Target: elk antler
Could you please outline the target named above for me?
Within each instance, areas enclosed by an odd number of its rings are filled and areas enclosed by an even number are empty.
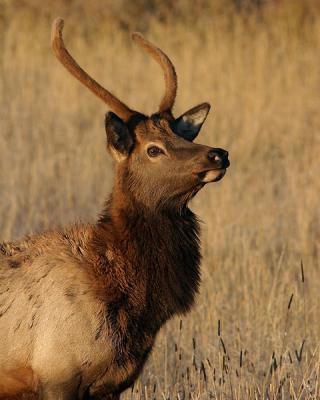
[[[63,19],[58,18],[53,22],[51,36],[52,47],[55,54],[58,59],[65,67],[68,71],[95,94],[99,97],[120,117],[125,121],[128,121],[135,112],[129,108],[112,94],[104,88],[92,78],[82,69],[65,48],[62,36],[62,32],[64,24]]]
[[[177,78],[174,66],[166,54],[164,53],[158,48],[144,38],[141,33],[136,32],[132,34],[132,39],[151,55],[155,60],[159,63],[163,70],[165,79],[165,93],[161,101],[159,108],[160,112],[171,111],[174,104],[175,99],[177,90]]]

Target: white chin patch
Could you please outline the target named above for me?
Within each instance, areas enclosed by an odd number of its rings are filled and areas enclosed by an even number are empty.
[[[208,171],[202,180],[203,183],[215,182],[219,180],[225,175],[226,169],[221,169],[219,170],[212,170]]]

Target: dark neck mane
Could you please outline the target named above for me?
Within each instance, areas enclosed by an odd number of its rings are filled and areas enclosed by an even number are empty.
[[[128,283],[128,296],[132,295],[140,298],[149,314],[152,313],[153,318],[157,318],[160,325],[167,319],[174,315],[187,312],[190,308],[194,301],[194,297],[198,290],[200,279],[199,262],[200,264],[199,225],[195,216],[186,206],[183,211],[169,210],[163,210],[151,211],[127,198],[111,197],[98,222],[98,231],[105,233],[101,236],[106,237],[108,241],[112,240],[112,247],[121,258],[118,268],[122,269],[121,273],[126,275]]]

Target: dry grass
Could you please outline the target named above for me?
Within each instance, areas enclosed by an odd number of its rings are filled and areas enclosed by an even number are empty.
[[[213,108],[199,141],[227,148],[231,156],[231,168],[223,180],[204,189],[191,205],[203,221],[203,284],[196,308],[182,322],[173,319],[162,331],[143,375],[124,399],[315,399],[320,397],[319,383],[320,235],[319,177],[320,131],[319,96],[320,8],[316,1],[286,0],[268,3],[257,12],[237,13],[221,0],[215,10],[210,2],[198,1],[199,9],[194,19],[185,11],[187,2],[179,1],[181,8],[187,17],[174,18],[152,16],[152,9],[139,17],[127,15],[124,3],[98,2],[55,2],[53,9],[34,0],[27,6],[21,2],[0,0],[0,121],[0,182],[1,204],[0,237],[10,239],[80,218],[94,220],[112,184],[112,164],[104,149],[103,105],[67,74],[51,54],[49,43],[51,19],[58,14],[66,18],[66,41],[84,67],[131,106],[147,112],[154,111],[163,89],[162,78],[158,67],[131,44],[127,30],[141,29],[171,56],[177,68],[180,88],[176,108],[177,114],[202,101],[209,101]],[[121,20],[110,17],[121,10]]]

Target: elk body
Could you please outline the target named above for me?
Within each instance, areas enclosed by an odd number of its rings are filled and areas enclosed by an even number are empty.
[[[188,207],[188,201],[207,183],[221,179],[229,165],[228,153],[224,150],[193,143],[206,117],[210,107],[207,103],[201,104],[175,119],[172,112],[177,86],[175,70],[167,56],[139,34],[134,34],[133,39],[159,63],[164,71],[166,90],[158,111],[149,117],[132,110],[96,82],[81,69],[64,47],[62,36],[63,21],[59,18],[53,23],[52,42],[55,55],[71,73],[104,101],[114,111],[106,115],[107,148],[117,162],[113,190],[99,219],[95,224],[80,224],[30,237],[19,242],[3,243],[0,248],[0,399],[29,392],[42,399],[118,399],[122,391],[131,386],[141,371],[151,350],[160,327],[173,315],[186,313],[192,305],[199,285],[199,227],[195,216]]]

